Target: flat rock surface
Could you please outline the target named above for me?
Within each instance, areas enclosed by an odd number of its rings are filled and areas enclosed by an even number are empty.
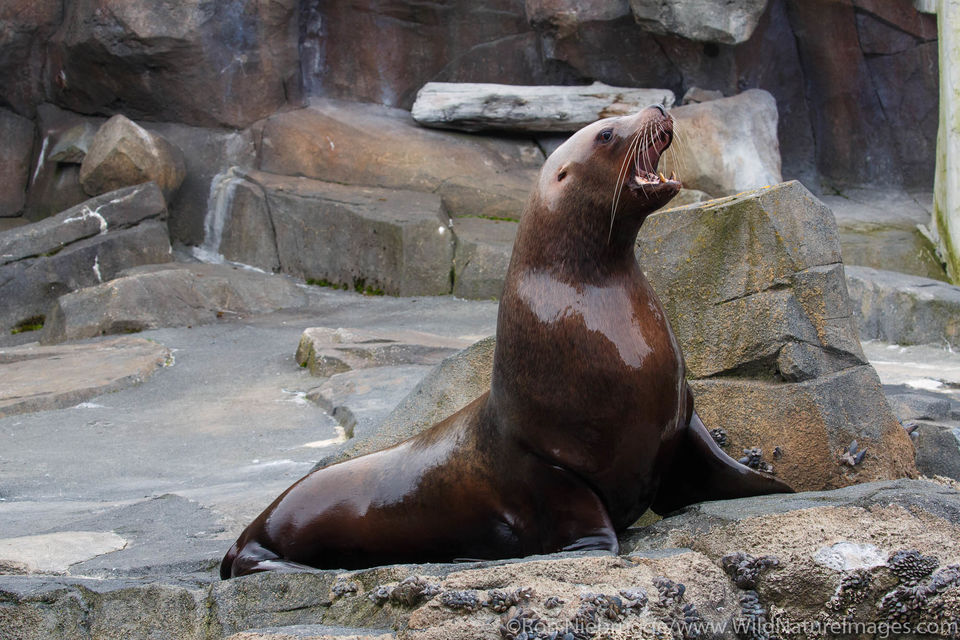
[[[38,353],[67,353],[113,342],[144,344],[162,354],[172,354],[172,365],[157,370],[145,384],[73,402],[66,408],[0,418],[0,540],[66,532],[115,533],[128,542],[123,550],[88,558],[68,569],[71,575],[116,576],[162,576],[200,574],[206,579],[240,530],[278,494],[308,470],[339,441],[338,421],[304,396],[322,381],[297,364],[294,355],[302,332],[309,327],[347,327],[395,335],[428,334],[469,343],[494,331],[496,304],[489,302],[469,302],[450,298],[389,298],[307,287],[306,302],[299,309],[238,319],[231,316],[211,325],[150,330],[128,337],[80,345],[0,350],[0,389],[11,382],[5,369],[19,365],[35,367],[27,382],[35,386],[38,380],[58,384],[65,359],[24,359]],[[364,406],[364,398],[387,397],[390,385],[402,387],[402,395],[429,370],[429,366],[364,368],[370,375],[356,381],[352,395],[341,388],[336,405],[348,407],[360,422],[382,415],[392,407]],[[89,360],[80,370],[87,378],[104,370]]]
[[[170,351],[163,345],[140,338],[122,337],[92,343],[49,347],[31,345],[0,349],[0,417],[30,412],[57,409],[77,404],[99,395],[141,383],[170,361]]]
[[[0,572],[9,573],[65,573],[71,565],[108,553],[122,549],[126,544],[126,540],[113,532],[87,531],[69,531],[55,533],[0,539]]]

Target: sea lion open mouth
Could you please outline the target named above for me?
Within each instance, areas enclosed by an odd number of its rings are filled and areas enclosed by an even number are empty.
[[[662,155],[670,146],[673,141],[673,121],[669,116],[665,116],[659,120],[648,122],[638,134],[639,144],[635,145],[635,150],[633,154],[631,176],[627,183],[633,193],[639,192],[649,196],[651,188],[666,186],[678,190],[682,186],[674,171],[669,178],[656,169]]]

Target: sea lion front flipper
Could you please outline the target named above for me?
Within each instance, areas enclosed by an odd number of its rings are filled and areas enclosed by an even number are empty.
[[[552,465],[544,480],[551,491],[537,491],[538,495],[551,497],[542,505],[550,521],[544,542],[543,552],[598,550],[619,553],[619,541],[606,507],[597,494],[573,473]]]
[[[794,493],[793,489],[783,482],[771,476],[763,474],[737,462],[729,456],[718,446],[697,414],[693,411],[683,440],[678,447],[672,463],[661,479],[658,493],[651,508],[657,513],[662,515],[694,503],[710,500],[729,499],[776,493]]]

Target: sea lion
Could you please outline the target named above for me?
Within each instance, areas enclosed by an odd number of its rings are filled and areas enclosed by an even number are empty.
[[[279,496],[241,535],[220,564],[222,578],[269,570],[302,570],[306,568],[357,568],[385,564],[516,557],[567,550],[597,549],[618,552],[618,535],[650,507],[661,514],[698,501],[792,491],[786,484],[741,465],[722,453],[695,412],[681,351],[660,303],[634,257],[635,239],[644,219],[678,193],[681,182],[656,173],[657,161],[673,140],[673,121],[661,107],[651,107],[631,116],[604,119],[579,130],[547,159],[521,218],[498,315],[497,338],[490,391],[426,431],[396,446],[311,472]]]

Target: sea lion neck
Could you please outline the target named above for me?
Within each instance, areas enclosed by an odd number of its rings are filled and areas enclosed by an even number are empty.
[[[629,270],[636,264],[634,249],[636,240],[643,218],[636,216],[622,216],[611,225],[602,202],[593,202],[586,198],[580,198],[578,203],[565,198],[563,207],[575,207],[581,213],[576,216],[554,216],[535,194],[531,199],[521,219],[507,278],[516,273],[534,271],[551,273],[559,279],[570,282],[600,284],[611,275]]]

